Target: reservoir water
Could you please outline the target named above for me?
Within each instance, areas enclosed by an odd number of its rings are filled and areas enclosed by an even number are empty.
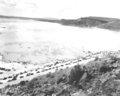
[[[40,63],[45,62],[56,59],[73,58],[84,55],[86,54],[82,51],[90,51],[95,52],[100,51],[119,50],[120,46],[120,32],[111,31],[97,28],[82,28],[78,27],[66,26],[55,23],[42,22],[38,21],[26,20],[14,20],[4,19],[0,24],[0,51],[4,58],[4,61],[8,62],[11,61],[17,61],[21,62],[22,61],[32,63]]]

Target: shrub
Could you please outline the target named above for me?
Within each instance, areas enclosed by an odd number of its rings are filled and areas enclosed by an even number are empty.
[[[51,73],[49,73],[45,76],[49,78],[54,78],[54,75]]]
[[[23,86],[26,84],[26,81],[21,81],[19,84]]]
[[[36,84],[38,80],[39,79],[36,78],[32,79],[29,83],[28,81],[27,87],[28,89],[32,89]]]
[[[73,84],[75,81],[76,83],[75,84],[77,84],[82,76],[84,72],[84,69],[83,71],[81,67],[80,69],[80,65],[78,65],[74,67],[71,71],[69,77],[69,81],[67,81],[71,84]]]

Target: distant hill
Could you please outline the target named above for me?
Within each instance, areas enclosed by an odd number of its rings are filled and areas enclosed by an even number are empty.
[[[6,16],[0,15],[0,18],[13,19],[28,20],[32,20],[46,22],[58,23],[66,26],[73,26],[77,27],[90,28],[95,27],[109,30],[118,31],[120,30],[120,19],[113,18],[101,17],[92,17],[94,16],[80,18],[76,19],[62,19],[48,18],[37,18],[23,17],[10,16]]]
[[[115,31],[119,31],[120,29],[120,19],[113,18],[99,17],[83,17],[85,18],[71,19],[64,19],[60,20],[60,23],[63,25],[69,26],[73,26],[85,28],[90,28],[95,27],[103,29],[111,30]]]
[[[12,16],[8,16],[0,15],[0,18],[11,19],[24,20],[33,20],[38,21],[51,22],[58,22],[60,20],[53,18],[37,18],[25,17]]]
[[[118,31],[120,30],[120,20],[119,19],[111,18],[97,17],[83,17],[85,18],[81,18],[74,20],[70,20],[62,19],[60,23],[64,25],[71,26],[81,27],[88,28],[96,27],[99,28],[111,30]]]
[[[94,18],[88,17],[84,17],[86,18],[82,18],[74,20],[64,20],[66,19],[61,20],[61,24],[66,25],[74,26],[83,27],[97,27],[99,25],[104,24],[110,22],[106,20],[101,20]]]

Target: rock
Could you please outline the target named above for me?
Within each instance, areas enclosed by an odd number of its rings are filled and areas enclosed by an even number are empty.
[[[9,96],[11,96],[15,93],[11,92],[8,92],[6,94]]]
[[[109,79],[105,81],[102,85],[102,90],[105,95],[106,93],[106,96],[110,95],[111,96],[120,96],[120,92],[119,94],[120,90],[120,80],[118,79],[119,80],[115,79]]]

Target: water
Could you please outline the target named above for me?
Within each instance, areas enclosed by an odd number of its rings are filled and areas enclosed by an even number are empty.
[[[8,21],[10,20],[6,20],[6,21],[1,23],[0,26],[1,26],[0,30],[2,34],[0,34],[0,51],[4,56],[4,61],[8,62],[11,61],[23,61],[31,63],[39,63],[47,61],[54,59],[73,58],[85,55],[83,52],[83,50],[88,51],[95,51],[93,52],[102,51],[117,50],[119,49],[120,33],[118,32],[111,31],[95,28],[81,28],[77,27],[65,26],[55,23],[51,23],[43,22],[32,21],[28,20],[29,21],[17,20],[19,21],[14,20]]]

